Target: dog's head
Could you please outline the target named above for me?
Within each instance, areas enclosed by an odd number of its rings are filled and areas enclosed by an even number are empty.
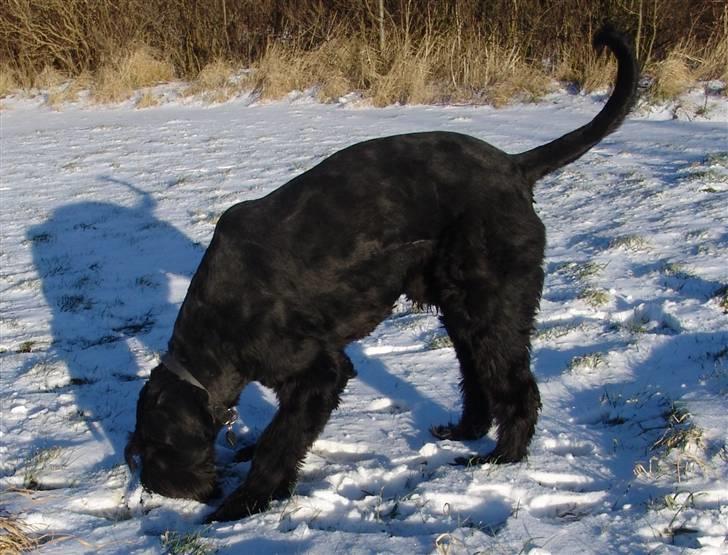
[[[125,450],[126,462],[133,471],[137,465],[135,457],[139,457],[141,465],[141,481],[143,486],[152,491],[169,497],[184,498],[206,501],[215,495],[214,440],[217,428],[209,408],[206,392],[178,379],[167,372],[159,372],[164,366],[160,365],[152,372],[152,376],[142,389],[138,398],[136,427]]]

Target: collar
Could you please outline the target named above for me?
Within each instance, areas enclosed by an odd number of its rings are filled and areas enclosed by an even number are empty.
[[[164,352],[161,357],[161,362],[168,371],[172,373],[180,379],[206,392],[211,402],[212,397],[209,391],[200,381],[196,379],[186,367],[175,357],[170,352]],[[238,413],[235,407],[229,408],[217,405],[214,405],[210,402],[210,408],[214,418],[230,429],[232,425],[238,418]]]

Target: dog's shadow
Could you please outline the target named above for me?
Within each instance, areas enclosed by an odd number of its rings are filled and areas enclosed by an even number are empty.
[[[42,360],[34,359],[31,364],[66,368],[68,375],[67,381],[50,385],[52,391],[68,391],[74,395],[76,407],[75,418],[85,423],[88,431],[99,444],[97,466],[104,469],[120,464],[128,433],[134,426],[136,396],[154,361],[154,353],[164,349],[188,280],[200,259],[204,249],[174,227],[155,216],[156,202],[150,194],[139,190],[131,184],[108,177],[100,177],[98,181],[133,190],[139,198],[132,207],[106,202],[81,202],[66,204],[53,211],[43,223],[29,228],[27,236],[47,306],[51,313],[50,323],[51,343]],[[38,448],[59,438],[38,438]]]

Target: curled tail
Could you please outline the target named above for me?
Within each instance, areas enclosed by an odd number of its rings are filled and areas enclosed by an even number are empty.
[[[633,52],[627,39],[610,25],[606,24],[594,35],[593,46],[599,51],[606,45],[616,57],[618,64],[617,78],[613,92],[607,103],[591,122],[549,143],[519,154],[513,155],[513,159],[518,163],[531,186],[543,176],[579,158],[607,135],[618,128],[636,101],[636,92],[639,75],[639,68]]]

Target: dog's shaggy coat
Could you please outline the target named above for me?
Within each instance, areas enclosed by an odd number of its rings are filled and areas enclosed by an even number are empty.
[[[622,122],[635,100],[638,69],[632,52],[624,38],[607,25],[595,35],[595,46],[607,45],[619,60],[615,92],[592,122],[548,144],[517,155],[509,155],[474,137],[438,131],[370,140],[342,150],[265,197],[235,205],[223,214],[177,317],[166,358],[152,372],[138,399],[136,429],[127,448],[127,461],[141,458],[141,481],[147,489],[169,496],[207,500],[216,494],[214,440],[243,387],[255,380],[275,390],[280,405],[271,423],[243,457],[253,457],[246,481],[226,499],[209,520],[232,520],[266,509],[270,500],[290,496],[301,461],[338,404],[347,381],[356,374],[344,350],[348,344],[369,334],[388,314],[402,292],[415,302],[437,306],[460,363],[463,407],[460,422],[433,428],[435,437],[462,440],[481,438],[496,420],[499,434],[494,452],[470,459],[470,463],[519,461],[526,455],[540,406],[539,392],[530,368],[530,338],[543,284],[544,228],[533,209],[533,186],[539,178],[581,156]]]

